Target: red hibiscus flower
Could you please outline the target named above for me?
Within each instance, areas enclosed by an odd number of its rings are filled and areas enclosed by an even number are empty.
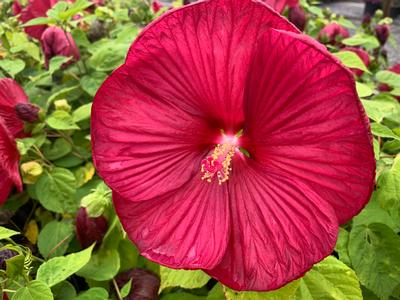
[[[22,189],[22,185],[19,173],[19,155],[15,141],[15,137],[19,136],[23,129],[23,122],[19,120],[15,110],[15,106],[22,103],[23,104],[27,103],[27,97],[24,92],[14,80],[7,78],[2,78],[0,81],[0,158],[0,204],[3,204],[6,200],[13,186],[17,187],[20,192]]]
[[[58,56],[73,57],[68,62],[64,63],[63,68],[75,61],[79,60],[80,54],[77,46],[71,34],[56,26],[51,26],[44,31],[40,40],[42,48],[45,58],[45,65],[47,69],[49,62],[53,57]]]
[[[338,43],[341,39],[349,37],[349,33],[347,29],[337,23],[334,22],[327,25],[319,32],[318,39],[321,42],[334,45]]]
[[[12,7],[13,15],[15,16],[21,13],[22,9],[22,7],[19,1],[18,0],[14,0],[13,5],[12,3]]]
[[[29,0],[28,5],[23,9],[21,13],[20,19],[24,24],[31,20],[35,18],[42,17],[46,17],[47,11],[55,5],[59,0]],[[25,32],[30,36],[34,38],[39,39],[44,31],[47,27],[46,25],[37,25],[33,26],[25,27]]]
[[[20,86],[13,79],[7,78],[0,78],[0,117],[5,125],[12,136],[17,137],[21,135],[23,131],[24,125],[17,113],[17,106],[21,104],[28,104],[28,97]]]
[[[368,120],[356,93],[353,75],[320,44],[303,35],[286,20],[261,2],[246,0],[211,0],[196,3],[167,13],[144,29],[129,50],[125,64],[108,77],[95,96],[92,113],[92,135],[94,159],[98,172],[112,189],[115,208],[127,233],[145,257],[172,268],[201,269],[235,290],[268,290],[275,289],[302,275],[316,263],[331,253],[337,239],[338,225],[346,222],[359,212],[368,201],[374,185],[375,164]]]
[[[340,51],[350,51],[356,54],[363,62],[366,67],[368,67],[370,63],[370,58],[368,53],[364,50],[360,48],[352,47],[345,47]],[[363,72],[362,70],[353,68],[351,69],[354,74],[358,76],[362,76]]]

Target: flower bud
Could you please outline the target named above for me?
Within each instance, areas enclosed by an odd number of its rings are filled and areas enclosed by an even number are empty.
[[[2,249],[4,250],[0,250],[0,268],[1,270],[5,270],[6,268],[6,260],[7,260],[19,254],[17,252],[13,250],[7,249]]]
[[[370,14],[368,13],[367,13],[363,15],[362,21],[362,25],[365,26],[369,25],[371,22],[372,18]]]
[[[344,38],[348,38],[349,37],[349,33],[347,29],[337,23],[334,22],[327,25],[319,32],[318,39],[321,42],[334,45],[337,45],[340,40]]]
[[[12,11],[14,16],[19,15],[21,13],[22,9],[22,7],[19,1],[18,0],[14,0],[12,6]]]
[[[78,211],[76,218],[76,231],[77,237],[82,247],[83,248],[87,248],[95,242],[100,242],[103,238],[108,228],[107,220],[102,216],[94,218],[89,217],[87,213],[86,208],[81,207]]]
[[[63,99],[59,100],[58,100],[54,102],[54,105],[56,110],[60,110],[68,112],[72,111],[71,110],[71,106],[68,104],[67,100]]]
[[[99,40],[107,35],[107,31],[103,21],[97,19],[95,20],[94,20],[90,26],[88,33],[87,33],[89,41],[93,43],[94,42],[98,40]]]
[[[45,58],[45,65],[47,69],[49,62],[53,57],[58,56],[73,57],[70,60],[62,65],[62,68],[64,68],[73,62],[79,60],[80,56],[79,51],[75,42],[70,33],[66,32],[62,29],[58,27],[53,26],[46,29],[43,33],[40,40],[42,48]]]
[[[156,0],[154,0],[152,3],[152,9],[154,13],[156,13],[164,6],[161,3]]]
[[[30,103],[17,103],[14,108],[16,113],[16,114],[20,120],[30,123],[34,123],[34,122],[38,121],[40,108]]]
[[[187,5],[191,3],[191,1],[189,0],[183,0],[183,5]]]
[[[120,289],[132,278],[132,283],[130,293],[126,299],[133,300],[151,300],[158,299],[158,292],[160,285],[160,280],[158,275],[148,270],[136,268],[137,269],[132,269],[122,273],[117,276],[116,281]]]
[[[42,167],[39,163],[34,161],[32,161],[21,164],[21,172],[22,178],[24,183],[29,184],[34,184],[38,179],[43,172],[43,168]]]
[[[288,18],[290,22],[292,22],[300,31],[304,31],[304,30],[306,23],[306,18],[305,11],[299,5],[295,5],[295,6],[289,8]]]
[[[383,25],[376,25],[375,28],[375,33],[377,38],[382,46],[385,44],[390,34],[390,30],[389,25],[385,24],[381,24]]]

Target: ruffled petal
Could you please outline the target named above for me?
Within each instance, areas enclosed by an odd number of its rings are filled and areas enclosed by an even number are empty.
[[[0,206],[6,202],[13,186],[13,185],[12,181],[8,178],[6,172],[0,169]]]
[[[301,276],[315,264],[331,253],[336,241],[338,229],[338,222],[334,212],[329,204],[325,204],[321,197],[305,184],[285,174],[273,173],[250,159],[236,158],[233,164],[232,177],[228,182],[230,199],[231,215],[231,237],[224,257],[220,264],[213,269],[206,272],[228,286],[236,290],[273,290]]]
[[[17,116],[15,109],[16,104],[21,103],[28,103],[28,98],[23,89],[19,86],[17,82],[10,78],[0,78],[0,118],[2,118],[6,126],[13,136],[15,137],[23,131],[24,125],[23,123]]]
[[[9,191],[9,183],[10,181],[16,186],[19,191],[22,191],[22,184],[21,179],[19,173],[19,155],[14,138],[12,136],[6,127],[2,119],[0,117],[0,186],[6,190],[0,190],[0,192],[8,195]]]
[[[24,24],[31,20],[35,18],[41,17],[45,17],[48,10],[58,2],[58,0],[29,0],[28,5],[23,9],[21,13],[20,19]],[[25,32],[30,36],[37,39],[40,39],[42,34],[47,27],[46,25],[37,25],[25,27]]]
[[[129,50],[126,63],[110,76],[97,93],[94,101],[92,113],[92,135],[94,158],[98,172],[109,186],[123,197],[133,201],[149,200],[178,189],[199,173],[200,162],[209,151],[208,145],[213,144],[221,129],[235,131],[241,128],[243,120],[243,86],[251,51],[257,37],[271,26],[288,30],[297,31],[292,25],[261,2],[246,0],[214,0],[196,3],[167,13],[144,29]]]
[[[141,88],[152,90],[157,98],[166,100],[194,112],[201,112],[214,119],[227,131],[233,131],[241,129],[243,118],[242,106],[244,81],[254,44],[258,37],[269,28],[274,28],[297,32],[299,31],[284,18],[259,1],[243,0],[212,0],[200,2],[175,10],[166,13],[145,29],[132,45],[128,53],[126,64],[136,69],[136,77],[141,79]]]
[[[113,194],[114,205],[118,215],[130,239],[136,244],[142,255],[156,262],[169,267],[192,269],[203,268],[207,269],[215,266],[221,260],[226,248],[229,236],[229,210],[227,186],[220,186],[216,183],[210,184],[201,180],[200,176],[196,176],[177,193],[159,199],[142,202],[134,202],[124,199],[117,194]]]
[[[356,93],[353,77],[349,70],[345,68],[319,44],[304,36],[272,30],[260,42],[258,51],[255,55],[249,78],[245,97],[246,133],[250,141],[248,146],[253,158],[268,168],[284,172],[289,176],[307,186],[321,197],[323,203],[328,203],[334,208],[340,223],[344,223],[359,212],[368,201],[373,190],[375,173],[375,164],[369,123]]]

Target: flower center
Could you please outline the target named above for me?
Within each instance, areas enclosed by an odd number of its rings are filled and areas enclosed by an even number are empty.
[[[233,157],[238,149],[238,140],[237,136],[232,137],[224,135],[221,143],[216,145],[212,153],[202,160],[201,165],[201,179],[211,183],[214,178],[221,184],[229,179],[230,171],[232,170],[231,163]]]

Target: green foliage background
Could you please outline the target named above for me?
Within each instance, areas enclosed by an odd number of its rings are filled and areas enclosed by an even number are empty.
[[[0,77],[13,77],[21,84],[32,102],[41,107],[40,122],[28,126],[33,136],[17,140],[21,158],[21,170],[25,186],[23,194],[13,194],[2,209],[2,213],[11,211],[19,222],[10,220],[6,227],[0,227],[0,249],[13,249],[19,254],[8,260],[6,269],[0,271],[0,287],[12,300],[41,299],[117,299],[129,295],[129,283],[120,290],[115,287],[116,275],[131,268],[144,268],[156,272],[161,277],[160,298],[164,300],[275,299],[337,299],[341,300],[374,299],[400,299],[400,144],[400,104],[394,97],[400,95],[400,75],[384,70],[388,67],[380,46],[370,27],[356,28],[351,22],[307,2],[301,2],[308,15],[307,33],[315,38],[322,26],[333,20],[356,32],[353,36],[342,41],[345,45],[361,46],[368,50],[373,60],[368,70],[353,52],[338,52],[337,46],[327,46],[347,66],[364,70],[364,75],[357,79],[357,90],[371,122],[377,166],[377,183],[371,201],[360,214],[342,228],[333,254],[315,266],[303,277],[276,291],[266,293],[236,292],[214,281],[202,271],[172,270],[155,264],[140,256],[135,247],[127,238],[112,207],[110,191],[96,174],[92,163],[89,126],[91,103],[96,91],[108,74],[122,63],[129,46],[144,26],[166,10],[153,14],[150,3],[138,0],[113,0],[89,13],[84,10],[90,4],[85,0],[80,0],[73,4],[57,5],[48,13],[48,17],[32,20],[30,24],[56,24],[71,32],[81,52],[81,60],[62,71],[60,67],[68,58],[58,57],[52,58],[48,71],[44,67],[44,60],[38,43],[28,38],[16,17],[11,14],[11,0],[5,0],[0,5]],[[101,244],[94,248],[81,249],[75,235],[75,216],[79,206],[85,206],[92,217],[107,216],[109,228]],[[379,92],[378,87],[383,82],[394,88],[389,92]],[[82,277],[88,288],[82,289],[75,281]],[[390,23],[390,20],[376,17],[372,23]],[[82,15],[82,19],[72,20],[77,13]]]

